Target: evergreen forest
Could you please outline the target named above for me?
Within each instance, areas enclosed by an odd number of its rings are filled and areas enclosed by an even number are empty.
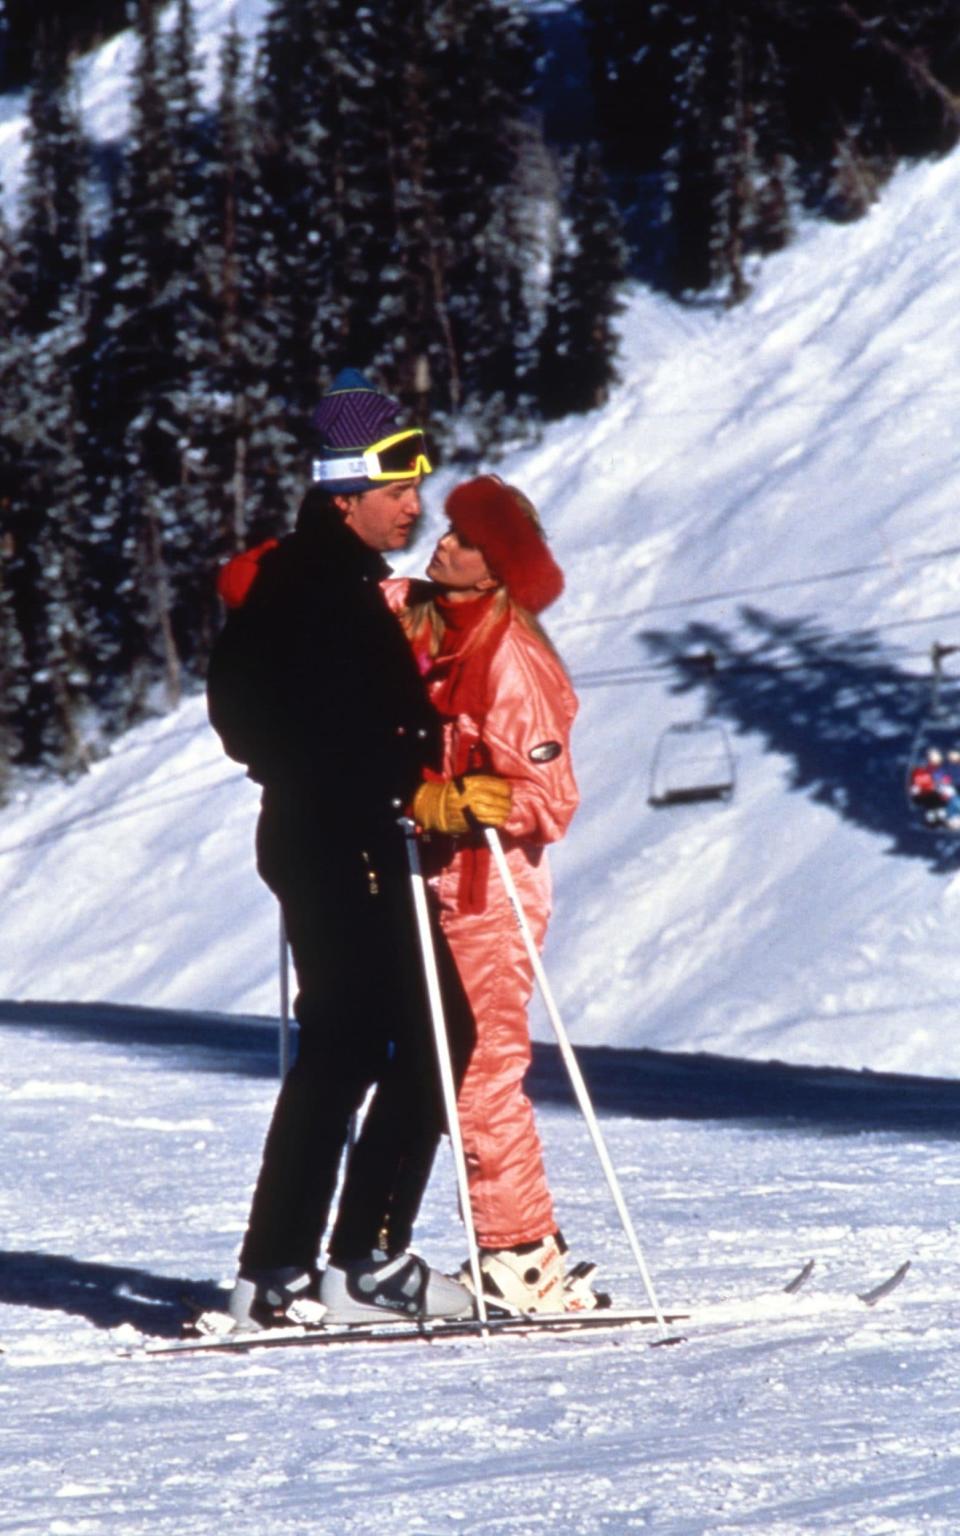
[[[429,429],[438,460],[471,471],[558,418],[601,407],[616,379],[616,319],[629,278],[656,283],[680,303],[733,304],[747,296],[756,262],[786,244],[803,213],[844,220],[862,216],[902,158],[944,153],[956,143],[960,118],[960,27],[955,0],[585,0],[567,7],[490,0],[273,0],[255,40],[228,24],[219,40],[217,100],[202,100],[192,0],[0,0],[0,88],[28,88],[28,155],[14,220],[0,224],[0,802],[18,772],[81,773],[119,731],[199,685],[220,619],[213,574],[230,552],[287,528],[305,485],[315,404],[340,366],[361,367]],[[110,153],[85,138],[75,77],[79,54],[128,24],[136,30],[128,138]]]

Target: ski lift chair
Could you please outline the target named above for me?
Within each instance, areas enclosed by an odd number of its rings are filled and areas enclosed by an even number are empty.
[[[716,670],[716,657],[712,651],[686,658],[686,664],[706,677],[707,693],[701,718],[670,724],[661,734],[655,748],[652,763],[648,805],[658,809],[711,802],[728,802],[733,796],[736,780],[735,761],[727,731],[721,723],[711,718],[713,702],[713,682]]]
[[[942,690],[944,658],[960,650],[960,646],[935,643],[931,649],[932,677],[929,710],[917,729],[911,745],[905,780],[905,792],[909,814],[914,824],[923,831],[942,836],[960,836],[960,698],[955,694],[951,702],[945,703]]]

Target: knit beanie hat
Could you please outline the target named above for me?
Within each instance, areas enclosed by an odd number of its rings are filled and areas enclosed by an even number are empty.
[[[378,483],[369,478],[359,460],[366,449],[401,429],[396,422],[402,408],[398,401],[380,392],[357,370],[348,368],[338,374],[321,400],[314,414],[312,423],[318,437],[318,448],[313,461],[313,480],[332,492],[347,495],[368,491]]]
[[[526,498],[496,476],[484,475],[455,487],[446,500],[445,509],[453,528],[481,551],[491,571],[506,586],[511,599],[534,614],[541,612],[559,597],[564,587],[563,574],[551,555],[532,508],[525,510]]]

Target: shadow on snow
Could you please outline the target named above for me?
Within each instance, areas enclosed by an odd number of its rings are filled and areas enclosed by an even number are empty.
[[[960,1081],[739,1060],[705,1054],[689,1055],[649,1050],[580,1046],[576,1053],[597,1112],[638,1119],[684,1119],[762,1125],[807,1132],[845,1134],[873,1131],[951,1138],[960,1136]],[[171,1066],[263,1077],[277,1071],[276,1026],[268,1021],[237,1021],[217,1015],[192,1014],[119,1005],[0,1002],[0,1025],[101,1041],[137,1054],[169,1057]],[[79,1315],[104,1330],[128,1323],[145,1335],[176,1338],[192,1303],[205,1308],[222,1304],[223,1294],[215,1283],[154,1275],[139,1268],[83,1261],[57,1253],[0,1251],[0,1303]],[[574,1106],[573,1094],[557,1047],[536,1043],[527,1087],[535,1101]]]
[[[833,1133],[884,1131],[943,1137],[960,1136],[960,1081],[900,1074],[744,1060],[716,1055],[579,1045],[575,1051],[597,1112],[641,1119],[682,1119],[753,1123]],[[169,1061],[169,1066],[258,1077],[277,1076],[278,1026],[270,1021],[109,1004],[0,1001],[0,1026],[26,1028],[45,1034],[61,1032]],[[556,1045],[535,1043],[527,1087],[535,1101],[574,1105],[567,1073]]]
[[[651,1050],[577,1046],[576,1055],[596,1108],[609,1114],[642,1119],[675,1119],[756,1123],[775,1128],[838,1134],[888,1132],[933,1137],[960,1137],[960,1081],[824,1067],[794,1066],[775,1061],[757,1062],[708,1054],[669,1053]],[[527,1088],[537,1102],[574,1102],[557,1048],[536,1044]]]
[[[171,1064],[184,1060],[183,1050],[189,1051],[189,1065],[196,1069],[266,1077],[278,1075],[278,1024],[269,1020],[107,1003],[18,1002],[0,1000],[0,1026],[15,1025],[48,1033],[66,1032],[75,1038],[97,1041],[171,1058]]]
[[[931,836],[912,823],[905,796],[905,774],[917,729],[930,713],[932,680],[903,670],[874,630],[834,633],[814,619],[776,617],[754,608],[743,608],[736,638],[717,625],[692,623],[677,631],[645,631],[635,638],[676,671],[673,693],[686,694],[703,687],[704,671],[692,659],[712,651],[717,663],[710,682],[711,718],[726,723],[736,734],[759,734],[772,749],[792,761],[794,787],[847,820],[889,840],[889,854],[924,860],[933,871],[956,871],[960,840]],[[943,700],[960,714],[960,678],[946,679]]]
[[[223,1306],[223,1292],[213,1283],[158,1276],[136,1268],[81,1261],[68,1256],[39,1252],[0,1251],[0,1304],[25,1306],[83,1317],[99,1328],[112,1329],[127,1323],[143,1334],[163,1338],[180,1337],[183,1320],[190,1314],[193,1302],[202,1307]]]

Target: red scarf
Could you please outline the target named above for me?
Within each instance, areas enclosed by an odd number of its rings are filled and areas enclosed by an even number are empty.
[[[509,620],[509,613],[490,623],[485,633],[477,641],[477,630],[490,617],[492,598],[492,594],[467,601],[453,601],[438,595],[435,600],[444,628],[439,650],[426,674],[432,703],[441,715],[452,719],[464,713],[476,721],[482,731],[487,708],[487,688],[490,663]],[[456,847],[460,853],[460,874],[458,901],[461,911],[480,912],[485,909],[491,861],[490,849],[484,844],[462,839],[456,845],[448,844],[448,851],[440,863],[446,863]],[[455,773],[483,769],[483,762],[453,764]]]
[[[477,642],[476,631],[489,619],[493,597],[486,595],[467,601],[453,601],[438,595],[435,600],[444,628],[439,650],[427,674],[432,702],[442,715],[453,718],[460,714],[467,714],[482,726],[487,710],[487,680],[490,663],[510,616],[505,612],[500,621],[493,621]]]

